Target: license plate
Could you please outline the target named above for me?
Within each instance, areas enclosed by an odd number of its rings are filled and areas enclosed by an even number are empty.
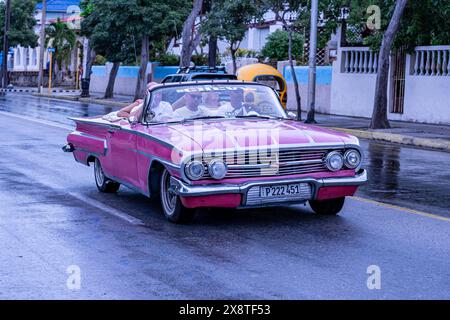
[[[260,198],[279,197],[290,197],[297,198],[297,197],[305,194],[305,188],[309,188],[308,184],[302,183],[298,184],[279,185],[269,186],[260,186]]]
[[[309,200],[312,198],[312,189],[310,184],[306,183],[295,183],[291,184],[277,185],[255,186],[249,189],[246,196],[246,206],[256,206],[260,205],[288,202],[297,202]]]

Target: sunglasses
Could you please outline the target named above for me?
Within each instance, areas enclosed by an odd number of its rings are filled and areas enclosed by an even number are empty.
[[[202,99],[202,96],[200,95],[191,95],[189,96],[193,99],[200,100]]]

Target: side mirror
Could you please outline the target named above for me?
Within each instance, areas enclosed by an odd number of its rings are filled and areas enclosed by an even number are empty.
[[[136,118],[138,117],[132,116],[128,117],[127,119],[130,125],[135,125],[140,121]]]
[[[296,114],[292,112],[288,112],[287,114],[289,118],[294,120],[297,119],[297,115]]]

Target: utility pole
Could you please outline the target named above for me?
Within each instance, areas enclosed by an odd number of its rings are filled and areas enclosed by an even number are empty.
[[[317,43],[317,35],[318,13],[318,0],[312,0],[311,9],[311,22],[310,37],[309,60],[309,65],[308,88],[308,112],[307,116],[306,123],[315,123],[315,104],[316,82],[316,65]]]
[[[10,25],[11,5],[11,0],[6,0],[5,5],[5,15],[4,36],[3,42],[2,73],[2,83],[3,93],[6,93],[6,89],[8,84],[7,67],[9,49],[8,40],[8,34]]]
[[[45,44],[45,34],[46,18],[47,4],[46,0],[43,0],[42,3],[41,25],[40,36],[40,46],[39,65],[38,86],[38,93],[41,93],[43,86],[44,66]]]

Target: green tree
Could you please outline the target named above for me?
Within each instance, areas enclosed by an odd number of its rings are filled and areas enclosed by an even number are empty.
[[[277,30],[269,35],[266,40],[266,45],[261,49],[261,54],[271,60],[276,61],[289,60],[289,36],[287,31],[281,30]],[[294,57],[298,57],[302,55],[303,51],[303,47],[304,41],[303,37],[298,33],[294,33],[292,41],[292,54]]]
[[[37,0],[11,0],[11,13],[10,28],[8,34],[9,46],[13,47],[19,45],[26,47],[36,47],[38,43],[38,37],[34,31],[34,27],[36,23],[34,16],[35,7]],[[3,44],[5,16],[5,2],[0,2],[0,47],[3,48]]]
[[[112,19],[113,15],[104,14],[104,12],[108,12],[113,9],[115,1],[107,0],[96,0],[83,3],[83,5],[86,10],[84,16],[81,27],[83,34],[89,37],[90,42],[90,46],[96,53],[105,57],[107,61],[113,63],[105,93],[103,98],[112,98],[117,74],[121,63],[126,63],[134,60],[134,39],[133,35],[127,32],[127,24],[120,24],[123,20]]]
[[[224,40],[230,45],[229,49],[233,63],[233,71],[236,72],[236,53],[240,46],[240,44],[244,37],[249,23],[253,21],[258,20],[262,17],[263,11],[263,7],[259,3],[252,0],[217,0],[212,3],[211,9],[206,16],[206,20],[201,27],[201,33],[210,38],[215,38]]]
[[[192,54],[197,46],[200,44],[202,38],[202,34],[196,26],[196,22],[199,16],[201,15],[204,3],[204,0],[193,0],[191,7],[189,3],[189,7],[190,11],[185,20],[183,24],[183,28],[181,37],[182,41],[182,45],[180,61],[180,67],[188,67],[191,61]]]
[[[308,3],[306,0],[264,0],[264,3],[267,8],[274,12],[277,20],[282,22],[283,26],[286,31],[282,31],[273,37],[278,37],[279,47],[271,47],[272,50],[279,53],[284,60],[288,59],[293,79],[296,102],[297,120],[301,121],[301,99],[299,91],[299,86],[293,62],[295,56],[299,57],[302,53],[303,45],[303,41],[302,37],[294,33],[295,29],[295,24],[299,17],[301,17],[303,12],[306,12]],[[286,52],[284,56],[282,55],[283,51]]]
[[[150,53],[155,46],[159,46],[162,41],[166,41],[176,36],[189,11],[188,6],[189,0],[91,0],[82,5],[89,10],[89,14],[98,18],[92,18],[92,24],[101,23],[97,20],[105,21],[113,21],[116,26],[123,26],[118,35],[110,34],[111,39],[115,38],[116,44],[120,44],[120,40],[124,34],[133,37],[133,47],[140,43],[140,49],[136,47],[136,52],[140,52],[140,65],[137,84],[135,92],[135,98],[141,98],[146,86],[146,81],[145,76]],[[92,36],[86,23],[85,31],[88,37]],[[106,3],[108,6],[99,6],[100,3]]]
[[[46,37],[45,46],[54,48],[56,50],[53,54],[55,69],[55,78],[62,80],[63,72],[63,65],[68,63],[70,58],[71,53],[75,46],[76,42],[76,34],[74,30],[69,27],[67,23],[63,22],[58,18],[56,22],[52,22],[46,29]]]
[[[135,99],[141,98],[146,86],[146,81],[145,76],[151,47],[164,39],[175,37],[189,12],[188,5],[191,2],[187,0],[115,0],[116,4],[113,10],[109,14],[113,15],[113,19],[117,20],[119,24],[124,24],[128,23],[127,30],[128,32],[140,37],[141,49],[140,66],[137,85],[135,92]]]
[[[389,128],[390,124],[387,118],[387,92],[389,68],[389,57],[391,50],[403,47],[411,52],[415,46],[426,45],[440,45],[450,43],[450,2],[446,0],[365,0],[358,1],[345,0],[326,0],[327,4],[331,14],[325,14],[325,21],[330,32],[337,27],[340,21],[338,11],[345,6],[350,12],[345,22],[354,29],[358,30],[362,39],[362,44],[370,46],[375,50],[380,50],[379,64],[371,128],[376,129]],[[380,28],[370,28],[368,23],[369,15],[367,11],[370,5],[376,5],[381,9]]]

